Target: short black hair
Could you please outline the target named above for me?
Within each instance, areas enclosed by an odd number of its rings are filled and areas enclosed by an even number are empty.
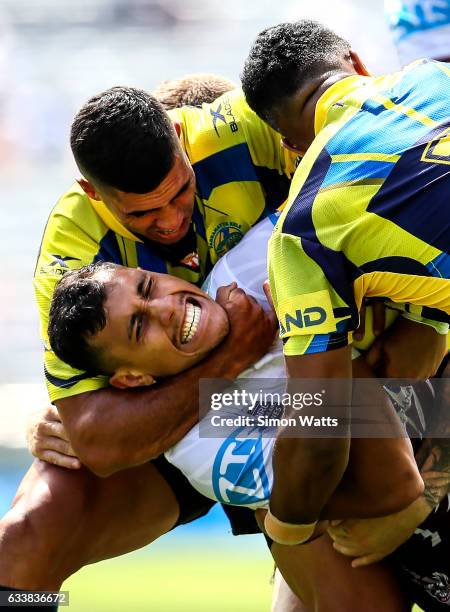
[[[153,96],[145,91],[129,87],[116,86],[91,98],[80,110],[74,118],[71,128],[70,143],[75,160],[82,174],[99,186],[114,188],[127,193],[146,193],[156,188],[167,175],[173,165],[177,139],[173,125],[162,104]]]
[[[89,342],[89,338],[105,328],[106,322],[105,304],[107,296],[106,284],[98,277],[99,270],[113,270],[117,265],[107,262],[98,262],[66,273],[59,282],[55,289],[50,307],[48,331],[50,345],[57,357],[74,368],[85,371],[92,375],[102,374],[107,375],[112,373],[114,369],[113,365],[105,366],[106,360],[101,349],[92,347]]]
[[[284,97],[292,96],[306,80],[316,77],[319,70],[325,64],[331,68],[338,67],[344,56],[348,54],[350,47],[349,43],[328,28],[317,22],[309,20],[302,20],[297,22],[282,23],[276,26],[263,30],[257,37],[251,48],[245,63],[241,77],[243,90],[249,105],[259,116],[270,124],[273,111]]]

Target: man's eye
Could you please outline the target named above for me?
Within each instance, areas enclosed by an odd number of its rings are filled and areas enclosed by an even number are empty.
[[[143,297],[144,299],[148,299],[152,288],[153,282],[151,278],[150,278],[143,292]]]
[[[155,211],[151,210],[145,210],[143,211],[135,211],[128,214],[129,217],[132,218],[141,218]]]
[[[141,317],[137,320],[136,327],[136,333],[135,331],[136,337],[136,341],[139,341],[141,337],[142,331],[142,319]]]

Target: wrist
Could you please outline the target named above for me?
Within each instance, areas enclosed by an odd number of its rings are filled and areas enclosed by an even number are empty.
[[[265,517],[264,526],[267,534],[271,539],[280,544],[289,546],[302,544],[311,538],[317,525],[318,521],[308,524],[295,524],[282,521],[272,514],[269,508]]]
[[[402,515],[407,515],[409,519],[416,527],[425,521],[428,516],[433,512],[436,506],[431,505],[425,496],[422,495],[417,499],[409,506],[397,514],[401,519]]]
[[[248,357],[245,362],[241,361],[235,351],[230,347],[228,341],[216,349],[210,358],[212,368],[216,370],[212,377],[221,377],[233,379],[237,377],[240,373],[248,367]]]

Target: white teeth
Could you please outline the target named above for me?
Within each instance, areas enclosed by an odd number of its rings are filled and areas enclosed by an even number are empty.
[[[198,306],[188,302],[187,301],[186,306],[185,316],[182,328],[181,340],[182,344],[189,342],[194,336],[198,328],[199,323],[201,315],[201,308]]]

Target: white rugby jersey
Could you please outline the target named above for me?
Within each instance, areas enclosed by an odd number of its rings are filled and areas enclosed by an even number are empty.
[[[166,453],[166,458],[184,473],[194,488],[207,497],[226,503],[254,508],[267,507],[273,480],[271,457],[275,440],[271,437],[262,437],[263,428],[239,427],[228,437],[200,437],[198,424],[184,438]],[[263,283],[267,278],[267,246],[269,238],[278,217],[274,214],[259,223],[248,232],[242,241],[219,260],[203,285],[203,289],[214,298],[218,288],[234,281],[249,295],[254,297],[266,310],[270,308],[263,290]],[[258,362],[241,374],[239,378],[255,378],[278,379],[284,388],[285,366],[281,342],[277,337],[269,352]],[[233,406],[219,410],[222,417],[237,417],[242,415],[242,408]],[[207,416],[203,421],[203,425],[211,419]],[[204,426],[201,430],[203,436],[205,432]]]

